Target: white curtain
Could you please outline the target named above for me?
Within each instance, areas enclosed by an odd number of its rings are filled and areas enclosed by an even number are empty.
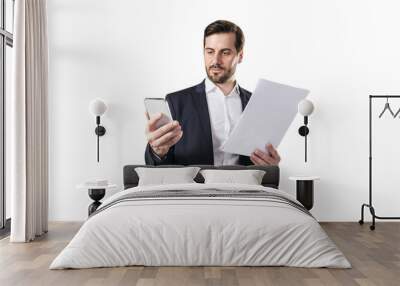
[[[9,157],[11,198],[11,231],[10,242],[26,242],[30,241],[46,232],[48,228],[48,114],[47,110],[48,84],[48,61],[46,0],[15,0],[14,45],[13,49],[14,57],[13,82],[10,104],[9,121],[10,151]]]

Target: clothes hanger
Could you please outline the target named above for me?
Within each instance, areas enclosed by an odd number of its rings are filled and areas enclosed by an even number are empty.
[[[388,97],[386,97],[387,101],[385,105],[383,110],[379,116],[379,118],[381,118],[387,109],[388,111],[389,109],[389,111],[393,117],[397,117],[394,114],[394,113],[391,108],[388,100]],[[400,110],[396,113],[397,116],[397,114]]]
[[[396,118],[397,116],[400,112],[400,107],[399,110],[395,113],[394,117]]]

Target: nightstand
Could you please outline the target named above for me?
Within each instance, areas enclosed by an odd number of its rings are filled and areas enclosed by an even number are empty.
[[[314,182],[315,180],[319,180],[320,178],[316,176],[292,176],[288,178],[291,180],[296,181],[296,199],[303,204],[303,205],[307,210],[311,210],[313,206],[314,202]]]
[[[84,184],[82,184],[77,186],[78,189],[87,189],[89,197],[94,201],[93,203],[89,205],[88,210],[88,216],[90,216],[101,204],[100,200],[104,197],[107,189],[111,189],[116,188],[116,184],[110,184],[103,186],[90,185]]]

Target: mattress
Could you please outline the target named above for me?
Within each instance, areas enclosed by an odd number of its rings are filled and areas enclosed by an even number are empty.
[[[192,183],[184,184],[141,186],[124,190],[108,198],[92,216],[88,218],[75,236],[50,265],[50,269],[112,267],[137,265],[152,266],[277,266],[351,268],[350,263],[327,235],[313,216],[293,197],[282,191],[264,186],[232,184],[207,184]]]

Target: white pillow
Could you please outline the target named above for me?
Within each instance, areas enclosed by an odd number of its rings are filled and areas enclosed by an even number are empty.
[[[138,167],[134,169],[137,173],[139,178],[138,186],[159,185],[172,184],[195,183],[194,179],[201,168],[197,167],[188,167],[166,168],[161,168],[163,167],[155,168]]]
[[[244,184],[257,185],[261,185],[264,176],[266,172],[262,170],[223,170],[208,169],[199,171],[204,178],[206,183],[231,183]]]

